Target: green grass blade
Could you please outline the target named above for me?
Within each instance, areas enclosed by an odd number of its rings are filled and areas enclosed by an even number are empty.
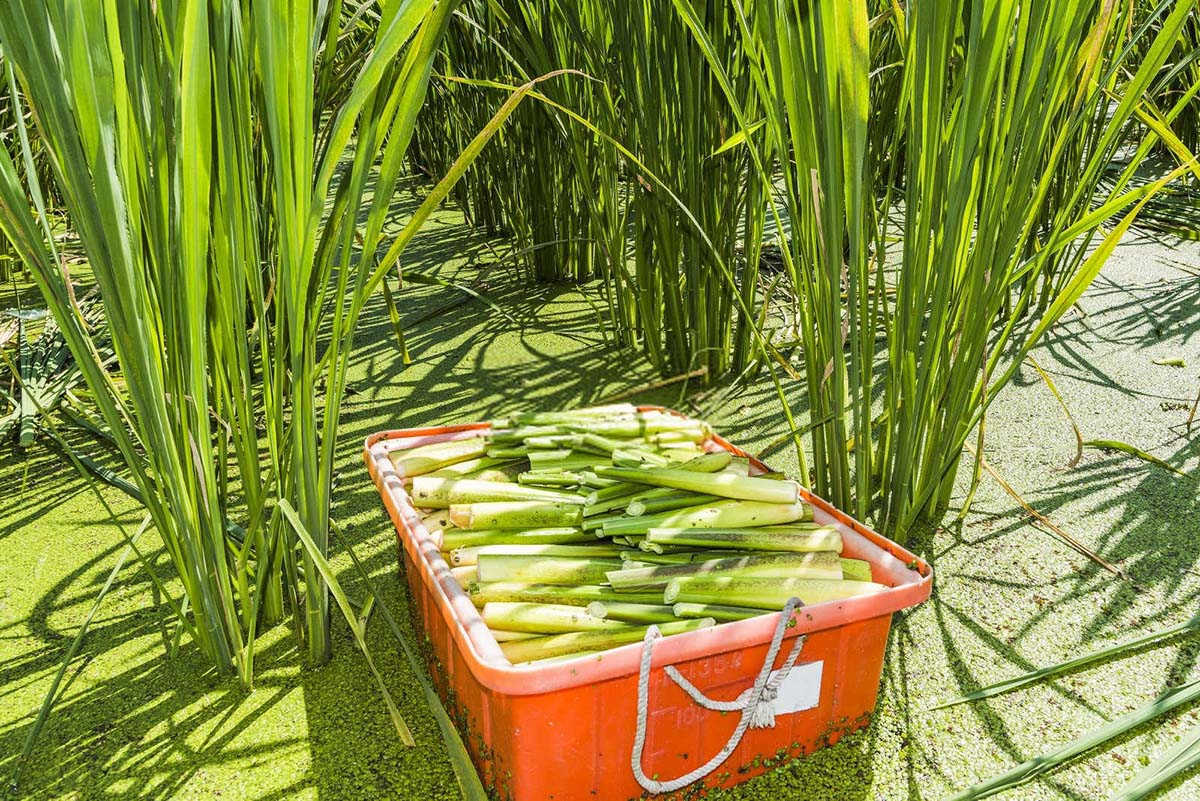
[[[347,544],[346,549],[370,593],[375,598],[381,614],[399,644],[413,674],[417,679],[428,706],[435,718],[452,767],[465,801],[487,801],[488,797],[476,772],[467,749],[458,731],[425,673],[425,669],[408,638],[398,624],[353,548]]]
[[[1157,466],[1184,477],[1188,477],[1188,474],[1157,457],[1143,450],[1122,441],[1107,439],[1086,440],[1083,444],[1084,447],[1122,452],[1146,462]]]
[[[1165,641],[1178,635],[1200,629],[1200,614],[1183,623],[1151,633],[1018,676],[992,684],[970,693],[931,707],[936,710],[1009,692],[1032,683],[1079,669],[1085,666],[1110,659],[1121,658],[1147,646]]]
[[[1152,762],[1110,797],[1109,801],[1140,801],[1152,794],[1155,790],[1190,771],[1195,765],[1200,764],[1200,726],[1193,726],[1173,745],[1157,759]]]
[[[953,796],[949,801],[963,801],[984,798],[1025,783],[1064,764],[1075,757],[1129,732],[1141,725],[1200,697],[1200,678],[1170,690],[1150,704],[1118,717],[1109,723],[1074,740],[1052,751],[1029,760],[1000,775],[970,787]]]
[[[376,668],[365,638],[365,630],[356,611],[334,575],[325,555],[315,544],[291,504],[285,499],[281,499],[278,505],[285,518],[293,529],[309,557],[325,582],[343,614],[360,649],[366,658],[368,666],[380,689],[398,735],[405,745],[412,746],[416,744],[411,732],[400,713],[386,684]]]
[[[1030,356],[1026,358],[1035,369],[1055,398],[1071,425],[1076,442],[1076,452],[1074,457],[1069,461],[1068,466],[1074,468],[1082,457],[1084,443],[1080,429],[1074,417],[1051,376]],[[977,452],[982,453],[981,449],[977,447]]]

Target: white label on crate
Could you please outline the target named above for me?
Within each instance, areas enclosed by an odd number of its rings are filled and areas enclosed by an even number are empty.
[[[777,688],[777,694],[774,704],[774,711],[776,715],[786,714],[813,708],[819,704],[823,664],[823,660],[794,666],[783,678]],[[772,671],[770,679],[775,680],[780,671]]]

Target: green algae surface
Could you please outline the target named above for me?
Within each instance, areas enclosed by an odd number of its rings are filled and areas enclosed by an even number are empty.
[[[1189,638],[984,702],[928,712],[938,702],[1005,677],[1189,618],[1200,604],[1200,437],[1183,426],[1200,377],[1200,283],[1173,262],[1200,263],[1200,250],[1168,247],[1129,238],[1081,303],[1087,315],[1074,314],[1053,332],[1036,357],[1053,376],[1087,438],[1124,440],[1186,472],[1184,478],[1121,453],[1089,450],[1073,470],[1074,437],[1056,402],[1033,370],[1023,371],[988,412],[986,457],[1034,507],[1134,577],[1123,582],[1026,520],[1018,505],[985,475],[970,514],[914,536],[910,546],[935,565],[935,597],[894,619],[876,713],[867,729],[736,788],[708,794],[723,801],[905,799],[935,801],[1152,699],[1166,688],[1196,674],[1200,641]],[[334,661],[318,669],[306,669],[285,626],[264,633],[253,690],[212,674],[187,642],[170,659],[163,655],[172,624],[141,568],[130,562],[101,608],[66,678],[64,696],[44,732],[19,794],[36,799],[454,799],[458,795],[432,717],[381,619],[368,628],[375,657],[418,741],[417,748],[402,748],[347,627],[336,620]],[[335,515],[403,625],[409,625],[392,529],[360,460],[363,438],[380,429],[485,419],[519,408],[571,406],[600,400],[655,379],[644,359],[613,347],[603,328],[598,288],[530,285],[448,211],[431,221],[408,253],[405,269],[471,285],[504,313],[446,286],[407,288],[400,298],[407,329],[412,365],[403,365],[385,310],[377,298],[362,329],[340,430]],[[122,537],[92,488],[42,441],[26,453],[0,449],[0,775],[5,783],[54,670],[122,548]],[[1200,720],[1200,708],[1189,707],[1004,797],[1011,800],[1101,799]],[[787,431],[768,380],[728,391],[676,386],[640,394],[635,399],[702,411],[725,436],[755,452]],[[140,519],[136,504],[116,490],[99,489],[131,532]],[[1173,801],[1200,797],[1200,779],[1194,775],[1158,796]],[[340,552],[333,562],[352,595],[362,593],[350,560]],[[778,446],[767,457],[775,467],[795,473],[795,454]],[[89,444],[90,456],[117,464],[99,445]],[[1183,370],[1153,361],[1185,357]],[[156,554],[157,570],[170,574],[166,554]]]

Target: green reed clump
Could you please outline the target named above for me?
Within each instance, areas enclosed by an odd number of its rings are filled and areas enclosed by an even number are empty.
[[[1200,104],[1194,100],[1200,80],[1200,10],[1195,10],[1185,21],[1175,44],[1150,90],[1146,110],[1165,119],[1170,118],[1170,130],[1193,155],[1200,150]],[[1133,18],[1138,22],[1156,28],[1162,25],[1162,15],[1154,12],[1158,4],[1141,2],[1134,4],[1137,12]],[[1172,149],[1164,143],[1159,144],[1162,155],[1171,155]],[[1177,108],[1174,114],[1167,113]]]
[[[123,385],[115,385],[81,316],[51,234],[29,132],[18,120],[18,147],[0,149],[0,229],[28,267],[53,313],[183,584],[182,598],[164,592],[183,629],[215,668],[252,682],[256,636],[261,627],[290,611],[311,662],[329,658],[329,591],[316,564],[328,549],[334,448],[355,324],[367,299],[423,221],[523,95],[512,96],[397,236],[386,238],[383,228],[438,42],[454,9],[454,3],[383,3],[365,30],[358,10],[335,4],[179,0],[61,3],[16,0],[0,16],[0,45],[12,66],[6,90],[28,100],[63,203],[98,284]],[[296,528],[306,529],[316,550],[302,547]],[[277,511],[284,501],[295,513],[287,525]]]
[[[1119,195],[1100,191],[1098,175],[1104,171],[1187,16],[1174,7],[1157,32],[1138,32],[1150,39],[1144,57],[1135,63],[1109,32],[1116,22],[1109,3],[1035,0],[1018,4],[984,3],[972,6],[970,18],[959,23],[932,6],[913,6],[909,14],[908,93],[903,109],[909,157],[905,172],[905,222],[884,382],[883,436],[856,438],[857,468],[879,476],[879,517],[887,528],[903,532],[920,516],[938,520],[947,508],[963,444],[1023,357],[1081,295],[1139,209],[1145,190]],[[1059,206],[1048,230],[1037,232],[1039,210],[1064,165],[1082,157],[1072,194]],[[1114,217],[1125,214],[1085,257],[1070,252]],[[1058,270],[1052,293],[1038,297],[1042,274]],[[1073,152],[1070,146],[1085,131],[1090,139],[1086,152]],[[865,418],[870,401],[855,400]],[[1127,77],[1117,87],[1111,78],[1123,71]]]
[[[470,138],[471,132],[479,130],[492,115],[496,94],[485,89],[434,78],[431,82],[426,102],[418,115],[408,154],[413,171],[432,180],[446,173]],[[501,35],[486,10],[487,4],[478,0],[466,0],[450,21],[434,66],[439,75],[448,77],[505,74],[509,72],[504,56],[496,46],[497,37]],[[482,229],[489,235],[498,235],[512,229],[505,216],[505,199],[515,188],[514,180],[499,153],[503,148],[499,139],[474,162],[464,177],[454,188],[451,196],[463,211],[469,224]]]
[[[874,517],[886,531],[904,534],[918,518],[939,519],[946,509],[964,444],[1027,351],[1075,302],[1148,197],[1178,173],[1131,191],[1100,192],[1099,179],[1178,37],[1190,8],[1159,4],[1161,24],[1132,33],[1141,43],[1137,61],[1116,33],[1112,4],[1098,0],[986,0],[963,7],[948,1],[912,4],[887,27],[903,54],[901,90],[890,105],[888,92],[872,91],[873,40],[884,20],[870,20],[866,1],[800,3],[789,0],[750,4],[730,0],[766,123],[756,169],[765,179],[779,169],[784,190],[780,212],[792,228],[780,245],[799,301],[796,328],[811,415],[812,489],[860,517]],[[720,71],[725,52],[712,41],[692,4],[676,0],[676,11],[705,46],[707,62]],[[903,146],[903,163],[882,170],[873,160],[871,136],[882,128]],[[1068,199],[1039,227],[1048,194],[1065,173],[1073,176]],[[1075,259],[1070,249],[1122,213],[1092,250]],[[738,112],[745,99],[726,80],[728,106]],[[1059,269],[1048,298],[1039,300],[1044,274]],[[754,118],[739,112],[741,130],[751,131]],[[1086,148],[1071,147],[1085,133]],[[796,437],[802,465],[808,460]]]
[[[469,113],[470,98],[493,77],[516,81],[562,68],[584,73],[540,88],[548,102],[520,110],[496,147],[471,172],[462,200],[470,206],[482,192],[512,235],[515,254],[537,280],[601,278],[615,341],[643,349],[658,369],[668,376],[703,367],[710,379],[756,359],[760,351],[753,332],[762,303],[758,269],[764,219],[764,182],[751,169],[746,148],[739,146],[737,116],[724,105],[718,79],[683,23],[673,17],[669,0],[642,0],[632,5],[601,1],[538,0],[471,5],[471,24],[453,25],[444,56],[457,70],[444,97],[461,99],[462,113]],[[733,46],[737,30],[733,11],[718,4],[702,8],[706,29],[730,54],[723,66],[750,103],[742,111],[754,114],[751,75]],[[453,115],[428,115],[421,121],[429,130],[418,135],[420,158],[430,161],[442,130],[451,128]]]
[[[619,93],[618,137],[677,197],[671,199],[641,176],[628,187],[629,246],[633,263],[630,275],[621,275],[614,289],[636,313],[643,349],[663,374],[677,374],[704,366],[714,378],[751,356],[751,326],[757,322],[743,312],[759,305],[758,271],[764,216],[764,183],[751,170],[745,147],[722,148],[739,129],[738,116],[723,99],[718,77],[687,26],[672,13],[670,0],[642,0],[613,16],[613,57],[610,81]],[[748,98],[737,111],[749,120],[758,117],[751,71],[739,52],[736,16],[725,3],[689,3],[711,43],[736,97]],[[687,220],[677,202],[681,201],[695,219]],[[709,241],[696,234],[696,226],[706,233]]]
[[[1167,21],[1167,3],[1126,0],[1103,5],[1092,23],[1081,59],[1081,84],[1071,102],[1059,112],[1054,125],[1070,127],[1075,133],[1063,146],[1062,153],[1048,155],[1057,160],[1031,236],[1025,243],[1030,258],[1051,237],[1062,219],[1077,219],[1133,186],[1146,183],[1147,156],[1164,156],[1169,162],[1184,163],[1197,146],[1194,140],[1195,98],[1200,89],[1200,52],[1192,52],[1188,38],[1196,36],[1197,14],[1186,17],[1150,86],[1144,89],[1132,112],[1117,125],[1118,135],[1112,136],[1114,122],[1110,117],[1110,102],[1122,93],[1130,73],[1148,57],[1161,61],[1161,52],[1151,50]],[[1043,313],[1087,258],[1096,238],[1094,229],[1050,255],[1040,273],[1031,309]],[[1154,216],[1155,209],[1169,204],[1177,184],[1154,197],[1142,217]],[[1017,283],[1022,290],[1031,279],[1026,275]],[[1186,215],[1179,222],[1186,228]]]
[[[511,235],[513,259],[538,281],[585,280],[607,272],[622,250],[617,192],[617,164],[613,151],[576,131],[549,107],[537,105],[520,109],[493,146],[473,166],[455,196],[471,222],[491,232]],[[457,140],[487,117],[495,92],[478,81],[511,78],[519,82],[563,68],[595,73],[603,69],[608,20],[591,5],[551,0],[529,2],[469,2],[454,19],[442,48],[443,80],[436,82],[432,103],[420,117],[410,156],[420,169],[434,173],[455,157]],[[545,84],[541,91],[596,120],[611,118],[611,100],[605,87],[578,77]]]

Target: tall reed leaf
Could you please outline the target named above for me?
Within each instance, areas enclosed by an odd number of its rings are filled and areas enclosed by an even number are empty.
[[[326,551],[337,428],[356,322],[367,299],[419,226],[466,168],[459,162],[398,236],[386,242],[382,230],[438,44],[456,3],[392,0],[379,4],[369,37],[341,3],[221,0],[14,0],[0,17],[0,42],[33,109],[55,179],[99,286],[125,389],[118,389],[98,358],[51,240],[38,194],[27,195],[16,164],[7,151],[0,152],[0,228],[30,268],[62,330],[181,579],[193,637],[210,663],[251,683],[257,627],[291,612],[313,663],[329,656],[329,595],[317,562],[279,515],[265,512],[278,500],[287,500],[321,555]],[[516,94],[494,115],[468,148],[473,159],[521,100]],[[344,87],[331,87],[334,72],[344,78]]]
[[[1079,669],[1085,666],[1110,659],[1121,658],[1145,647],[1163,642],[1179,635],[1193,632],[1200,627],[1200,614],[1182,623],[1137,637],[1122,643],[1110,646],[983,687],[978,690],[932,707],[934,710],[1009,692],[1031,683]]]
[[[1005,773],[969,787],[952,797],[949,801],[966,801],[988,797],[1004,790],[1020,785],[1056,768],[1080,755],[1176,708],[1200,698],[1200,678],[1172,689],[1151,703],[1118,717],[1101,727],[1059,747],[1052,751],[1023,762]]]

